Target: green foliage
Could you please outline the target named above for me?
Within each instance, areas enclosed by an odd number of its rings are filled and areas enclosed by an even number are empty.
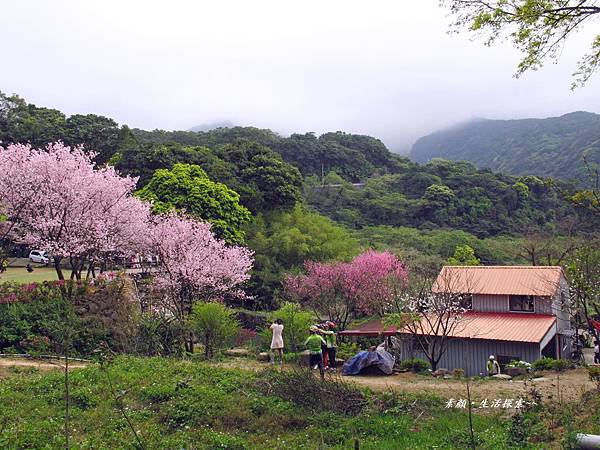
[[[400,367],[404,369],[409,369],[416,373],[426,371],[430,366],[429,362],[423,359],[419,358],[409,358],[401,361]]]
[[[328,379],[323,381],[314,376],[310,370],[292,370],[283,372],[269,371],[263,372],[257,381],[258,389],[266,395],[280,397],[297,405],[316,412],[325,410],[344,415],[357,415],[367,406],[366,395],[353,384],[349,383],[338,377]]]
[[[170,358],[144,358],[118,357],[108,366],[114,389],[109,388],[105,373],[96,365],[72,371],[70,376],[73,399],[71,420],[73,448],[135,448],[135,441],[130,428],[115,407],[118,394],[143,444],[149,449],[193,448],[198,450],[227,449],[269,449],[284,448],[311,450],[321,441],[329,448],[340,450],[353,447],[354,438],[358,438],[363,449],[431,448],[464,449],[466,414],[463,410],[445,410],[442,400],[430,394],[374,393],[341,383],[331,376],[333,384],[323,383],[315,376],[311,380],[301,374],[268,372],[257,374],[249,370],[223,369],[202,361],[189,361]],[[2,380],[0,384],[0,448],[64,448],[63,429],[63,388],[61,372],[31,373],[23,371]],[[499,415],[491,413],[474,416],[474,427],[481,448],[509,448],[507,431]],[[287,388],[293,386],[293,400],[285,400],[292,395]]]
[[[115,351],[130,351],[130,337],[133,333],[133,308],[129,300],[125,300],[123,280],[119,278],[112,283],[100,283],[93,287],[81,285],[74,287],[72,296],[66,295],[66,288],[55,282],[33,283],[24,285],[4,283],[0,284],[0,313],[0,352],[31,353],[62,353],[67,331],[70,336],[70,346],[72,354],[84,356],[92,355],[102,341]]]
[[[145,313],[138,319],[135,340],[135,350],[137,354],[148,356],[181,356],[185,338],[185,330],[180,321],[174,317],[156,313]]]
[[[275,298],[281,287],[281,281],[284,273],[301,267],[305,260],[322,261],[348,259],[360,252],[358,243],[347,230],[336,224],[330,219],[308,210],[300,204],[287,212],[273,212],[269,214],[260,214],[245,228],[247,245],[255,252],[255,261],[250,282],[250,288],[255,297],[256,305],[270,310],[274,305]]]
[[[510,40],[515,48],[521,52],[522,56],[517,69],[516,76],[541,67],[547,59],[556,61],[561,54],[568,38],[582,29],[584,23],[600,13],[600,9],[594,1],[565,2],[561,0],[475,1],[445,0],[442,4],[448,5],[455,18],[454,28],[458,30],[465,29],[484,37],[485,42],[488,46],[497,41]],[[572,88],[585,85],[600,64],[600,35],[595,35],[587,53],[579,59]]]
[[[570,369],[574,366],[573,365],[570,361],[562,359],[557,359],[559,360],[554,360],[552,363],[552,370],[556,371],[557,372],[562,372],[566,370]]]
[[[193,305],[189,320],[190,327],[199,341],[203,342],[204,349],[204,354],[206,359],[210,359],[214,357],[216,352],[230,345],[235,337],[239,334],[240,328],[240,324],[235,318],[235,312],[223,304],[211,302],[209,303],[197,302]]]
[[[457,246],[454,253],[452,257],[447,260],[447,265],[460,266],[476,266],[480,264],[480,259],[476,257],[473,249],[468,244],[463,246]]]
[[[584,112],[574,112],[563,116],[543,119],[503,120],[480,120],[422,137],[415,143],[411,151],[411,158],[422,164],[434,158],[442,158],[455,161],[468,161],[481,168],[487,168],[513,175],[533,175],[556,178],[563,180],[575,180],[583,185],[589,185],[590,181],[587,177],[582,155],[591,163],[600,163],[599,125],[600,115]],[[516,193],[521,204],[527,203],[528,199],[539,187],[532,188],[531,180],[526,177],[511,182],[510,188]]]
[[[199,166],[177,163],[171,170],[163,169],[157,170],[147,185],[136,193],[141,199],[153,202],[153,212],[158,213],[164,213],[172,209],[183,210],[194,218],[211,222],[215,235],[229,243],[237,244],[243,242],[244,235],[240,227],[250,219],[250,212],[240,204],[238,194],[221,183],[211,181],[203,170]]]
[[[292,352],[297,352],[308,336],[309,332],[309,327],[314,324],[315,319],[312,313],[301,309],[299,305],[294,303],[284,303],[279,309],[273,312],[271,316],[273,321],[277,319],[281,319],[284,325],[283,336],[285,346]],[[270,343],[272,330],[267,326],[261,333],[264,337],[265,343]]]
[[[556,359],[547,357],[543,357],[536,360],[531,363],[533,370],[537,371],[548,370],[552,370]]]
[[[36,147],[43,147],[48,143],[60,140],[70,146],[84,145],[85,149],[97,153],[95,160],[100,164],[109,160],[113,155],[127,147],[136,144],[129,128],[125,126],[121,127],[112,119],[92,114],[84,115],[78,114],[67,117],[60,111],[28,104],[25,100],[15,95],[7,96],[0,92],[0,141],[5,145],[9,143],[30,143]]]

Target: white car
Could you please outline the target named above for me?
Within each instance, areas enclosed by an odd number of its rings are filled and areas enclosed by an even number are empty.
[[[50,263],[49,262],[49,256],[46,251],[36,250],[32,250],[29,254],[29,260],[32,262],[46,264]]]

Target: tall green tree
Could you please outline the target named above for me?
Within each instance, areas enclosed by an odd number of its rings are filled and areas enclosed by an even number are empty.
[[[139,197],[153,203],[153,213],[163,213],[173,209],[180,211],[184,210],[191,216],[211,223],[216,236],[231,244],[238,244],[244,241],[243,225],[250,220],[250,212],[239,203],[239,195],[224,184],[212,181],[200,166],[186,164],[175,164],[171,170],[165,169],[157,170],[147,185],[136,193]]]
[[[359,243],[348,231],[328,218],[307,210],[305,206],[298,205],[290,211],[259,214],[246,228],[247,244],[256,254],[250,282],[250,287],[255,299],[255,307],[272,308],[276,305],[276,298],[281,287],[282,278],[286,272],[300,268],[306,260],[318,261],[347,260],[359,252]]]

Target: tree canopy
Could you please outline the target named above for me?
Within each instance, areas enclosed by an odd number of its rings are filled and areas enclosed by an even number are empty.
[[[202,168],[196,165],[176,163],[171,170],[165,169],[158,169],[146,186],[137,192],[138,197],[152,203],[153,213],[165,213],[171,210],[184,211],[191,216],[211,223],[216,236],[225,240],[229,243],[241,243],[245,239],[241,227],[250,220],[250,212],[239,203],[239,195],[234,191],[223,184],[210,180]]]

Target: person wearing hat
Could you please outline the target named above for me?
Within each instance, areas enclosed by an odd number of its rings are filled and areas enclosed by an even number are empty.
[[[330,369],[335,371],[336,367],[336,363],[335,362],[337,346],[336,343],[336,334],[335,332],[336,324],[330,321],[326,321],[324,329],[321,330],[321,332],[325,337],[326,344],[327,364],[325,364],[325,369]]]
[[[321,378],[323,381],[324,377],[324,370],[322,353],[321,346],[325,344],[326,346],[325,340],[320,336],[319,332],[320,332],[319,328],[315,326],[310,326],[310,335],[306,340],[304,344],[309,350],[309,363],[311,368],[315,368],[318,367],[320,372]]]
[[[500,374],[500,368],[499,364],[495,359],[494,355],[490,355],[487,364],[487,372],[488,376],[491,376],[495,375]]]

